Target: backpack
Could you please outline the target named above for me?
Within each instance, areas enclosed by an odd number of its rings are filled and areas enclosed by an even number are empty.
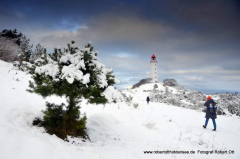
[[[215,114],[217,111],[217,107],[216,103],[211,102],[209,105],[209,107],[210,113]]]

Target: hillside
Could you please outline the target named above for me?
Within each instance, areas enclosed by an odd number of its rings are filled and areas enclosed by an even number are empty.
[[[133,89],[132,90],[124,91],[122,91],[127,93],[125,94],[132,94],[134,98],[137,94],[137,101],[139,98],[144,99],[148,96],[149,96],[152,102],[163,103],[170,105],[187,108],[195,110],[200,110],[205,111],[203,107],[204,104],[206,100],[207,95],[199,91],[186,89],[182,86],[181,86],[176,83],[172,86],[167,86],[166,87],[164,83],[157,83],[155,84],[151,83],[147,83],[149,84],[144,84]],[[225,92],[227,93],[219,93],[211,94],[211,96],[215,101],[217,103],[218,109],[217,114],[220,115],[228,115],[230,116],[234,114],[238,116],[240,116],[240,94],[237,93],[239,92],[231,93]],[[171,82],[167,78],[166,81]],[[169,85],[173,84],[169,83]],[[156,86],[156,88],[153,87]]]
[[[153,89],[153,84],[146,84],[136,89],[121,91],[128,96],[133,96],[132,102],[126,103],[127,102],[114,103],[103,105],[92,105],[83,100],[81,104],[81,112],[86,114],[87,118],[87,126],[88,132],[91,142],[76,138],[70,138],[70,142],[65,142],[54,135],[46,134],[43,128],[33,127],[32,122],[35,117],[42,117],[42,112],[45,108],[45,102],[49,101],[57,103],[65,102],[65,99],[53,96],[45,99],[35,94],[31,94],[26,91],[28,87],[28,81],[31,80],[30,75],[14,69],[12,64],[0,61],[0,154],[0,159],[27,159],[25,158],[38,159],[48,158],[55,159],[77,159],[81,158],[94,159],[110,159],[114,158],[121,159],[173,158],[192,158],[196,159],[225,158],[240,159],[240,120],[239,116],[233,115],[219,115],[217,119],[217,132],[212,131],[212,123],[210,120],[207,129],[201,128],[205,121],[205,114],[199,110],[188,109],[171,105],[167,103],[151,102],[148,106],[145,99],[152,92],[146,91]],[[145,151],[168,151],[195,151],[195,154],[149,154],[143,152]],[[235,154],[201,154],[211,150],[222,152],[232,150]],[[164,92],[166,88],[159,82],[157,90]],[[174,88],[169,88],[170,93],[179,94],[178,90]],[[137,108],[132,107],[134,103],[138,104]],[[184,101],[188,103],[189,99]]]

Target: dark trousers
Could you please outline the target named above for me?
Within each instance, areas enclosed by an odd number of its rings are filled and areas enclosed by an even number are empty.
[[[213,122],[214,128],[215,130],[216,128],[216,124],[215,119],[211,118]],[[209,120],[209,119],[210,118],[206,118],[205,125],[206,128]]]

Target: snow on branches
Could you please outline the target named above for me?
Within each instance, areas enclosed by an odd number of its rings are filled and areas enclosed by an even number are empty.
[[[34,61],[34,66],[30,69],[34,70],[33,75],[36,79],[37,76],[41,76],[46,79],[40,81],[46,86],[53,82],[58,82],[66,80],[67,83],[71,85],[77,82],[81,85],[81,89],[85,89],[89,88],[89,90],[85,90],[85,97],[88,98],[92,96],[91,93],[95,95],[100,95],[102,96],[107,95],[108,102],[116,101],[120,101],[114,96],[108,94],[111,90],[112,94],[116,94],[115,90],[108,87],[120,81],[116,79],[111,68],[106,68],[104,64],[100,63],[97,59],[98,52],[93,51],[93,47],[89,44],[84,47],[86,48],[81,49],[75,46],[73,42],[69,44],[62,50],[60,48],[56,48],[53,54],[48,54],[44,53]]]

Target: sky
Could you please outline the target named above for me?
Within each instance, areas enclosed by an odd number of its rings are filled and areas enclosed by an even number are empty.
[[[126,0],[57,0],[59,1],[31,0],[0,0],[0,30],[7,29],[15,29],[27,36],[34,45],[39,43],[47,48],[48,52],[52,52],[55,47],[59,46],[63,47],[72,40],[76,41],[76,44],[82,48],[86,45],[88,41],[92,42],[95,51],[99,51],[98,60],[107,66],[113,68],[114,74],[122,83],[115,85],[118,89],[124,89],[135,84],[141,80],[150,77],[150,62],[152,54],[156,55],[158,63],[158,71],[159,83],[167,78],[174,79],[181,85],[189,89],[201,91],[207,94],[218,92],[240,92],[240,0]]]

